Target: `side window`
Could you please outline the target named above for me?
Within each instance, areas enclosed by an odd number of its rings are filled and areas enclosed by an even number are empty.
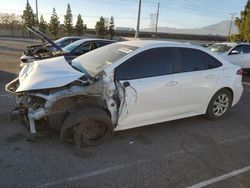
[[[97,44],[99,48],[100,47],[101,47],[112,43],[108,42],[100,42]]]
[[[75,52],[75,53],[79,54],[83,54],[88,52],[91,45],[91,43],[86,43],[88,44],[84,44],[77,48]]]
[[[222,66],[222,63],[215,58],[208,54],[204,53],[204,58],[206,59],[204,59],[207,66],[207,69],[212,69],[217,68]]]
[[[172,68],[173,70],[173,66],[175,59],[175,57],[173,48],[157,48],[148,50],[142,52],[131,58],[119,66],[115,69],[115,78],[118,80],[130,80],[144,78],[157,76],[166,75],[173,73]]]
[[[72,44],[74,42],[80,39],[74,38],[73,38],[71,41]]]
[[[70,44],[71,42],[72,41],[68,39],[66,40],[62,43],[62,46],[66,46]]]
[[[235,55],[243,53],[242,52],[242,45],[238,45],[240,46],[237,46],[231,50],[230,54],[228,55]]]
[[[187,72],[205,70],[206,68],[206,64],[204,60],[204,52],[203,52],[199,50],[188,48],[177,48],[178,52],[180,61],[178,66],[177,68],[177,72]]]
[[[97,48],[98,48],[98,44],[96,42],[92,42],[89,47],[89,51],[91,51]]]
[[[245,53],[250,53],[250,45],[243,45],[242,48],[242,52]]]

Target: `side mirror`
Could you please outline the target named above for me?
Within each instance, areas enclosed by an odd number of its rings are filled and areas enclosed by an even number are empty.
[[[234,50],[232,51],[231,51],[229,55],[235,55],[240,54],[239,51],[235,50]]]

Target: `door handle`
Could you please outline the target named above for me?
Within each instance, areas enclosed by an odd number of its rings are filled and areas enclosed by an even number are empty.
[[[176,81],[170,81],[166,83],[165,86],[173,86],[178,84],[178,82]]]
[[[205,77],[208,79],[213,79],[217,77],[214,75],[209,75]]]

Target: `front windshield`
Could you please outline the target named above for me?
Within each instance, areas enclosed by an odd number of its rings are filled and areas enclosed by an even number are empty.
[[[221,52],[219,53],[224,52],[225,52],[231,49],[233,47],[226,44],[215,44],[209,47],[208,48],[213,52]]]
[[[72,66],[75,67],[83,72],[87,71],[89,75],[93,77],[95,76],[102,71],[107,67],[123,57],[127,55],[137,49],[137,47],[125,45],[124,44],[114,43],[116,44],[111,44],[95,50],[78,57],[72,61]]]
[[[67,52],[72,52],[74,50],[84,42],[82,40],[78,40],[78,41],[72,43],[68,45],[61,49],[64,51]]]

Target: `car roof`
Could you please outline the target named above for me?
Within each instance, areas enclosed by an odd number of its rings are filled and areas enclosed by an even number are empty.
[[[78,40],[78,42],[83,42],[81,43],[85,42],[98,41],[112,42],[116,42],[113,40],[104,39],[90,38],[86,38]]]
[[[135,41],[130,41],[120,42],[120,44],[129,45],[127,46],[132,46],[140,48],[146,48],[163,47],[184,47],[191,48],[200,49],[204,50],[205,48],[195,45],[188,43],[175,42],[169,41],[165,41],[147,40],[133,40]]]
[[[84,39],[84,37],[76,36],[69,36],[60,38],[61,39]]]
[[[223,42],[219,43],[215,43],[211,46],[216,45],[225,45],[233,47],[233,46],[237,45],[237,43],[229,42]]]
[[[250,45],[250,43],[244,42],[240,42],[242,43],[237,43],[237,45]]]

